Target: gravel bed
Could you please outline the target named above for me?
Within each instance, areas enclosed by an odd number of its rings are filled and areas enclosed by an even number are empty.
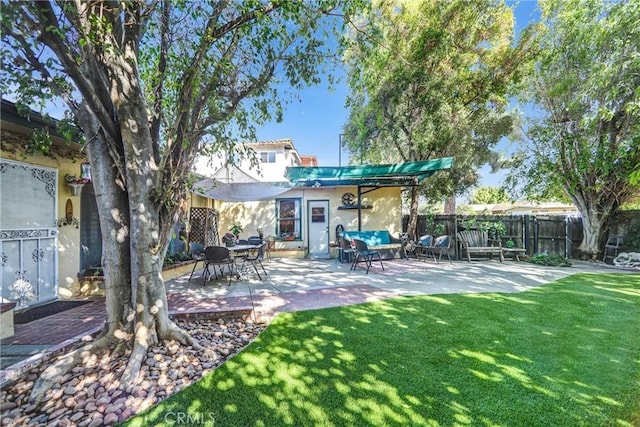
[[[161,401],[172,394],[197,381],[249,344],[266,326],[246,320],[197,320],[190,319],[176,321],[205,347],[213,350],[215,357],[210,359],[190,347],[171,341],[162,346],[151,347],[141,369],[142,381],[125,389],[121,389],[119,379],[127,361],[127,356],[111,354],[89,358],[58,379],[55,385],[48,391],[40,404],[34,405],[28,402],[32,387],[41,372],[46,369],[47,363],[25,373],[21,379],[0,391],[0,422],[2,426],[101,426],[121,422]]]

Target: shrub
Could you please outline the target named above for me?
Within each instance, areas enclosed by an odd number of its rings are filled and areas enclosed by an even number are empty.
[[[561,255],[555,254],[549,254],[543,253],[541,254],[536,254],[529,258],[527,261],[535,264],[547,266],[566,267],[571,266],[571,262],[566,258]]]
[[[631,252],[640,252],[640,216],[634,216],[628,224],[627,227],[626,234],[624,237],[624,242],[622,247],[622,251]]]
[[[164,260],[163,267],[166,267],[183,262],[192,260],[191,255],[187,252],[183,250],[172,254],[167,254]]]

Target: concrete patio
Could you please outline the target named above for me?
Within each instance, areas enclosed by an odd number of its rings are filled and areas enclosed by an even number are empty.
[[[489,260],[472,262],[458,261],[437,263],[412,259],[383,261],[385,270],[381,270],[380,263],[374,262],[368,275],[361,267],[352,272],[349,265],[330,260],[274,258],[263,263],[268,274],[261,280],[254,274],[239,280],[234,276],[229,285],[226,277],[204,282],[201,269],[196,270],[190,282],[189,273],[166,282],[169,311],[176,316],[245,316],[259,322],[266,321],[279,312],[313,309],[369,302],[400,296],[436,294],[494,292],[515,293],[524,291],[576,273],[635,273],[604,264],[575,261],[572,267],[565,268],[540,266],[523,262]],[[52,352],[58,352],[82,338],[99,331],[105,318],[104,298],[93,298],[88,304],[24,324],[16,325],[16,335],[1,340],[2,369],[0,373],[0,384]]]

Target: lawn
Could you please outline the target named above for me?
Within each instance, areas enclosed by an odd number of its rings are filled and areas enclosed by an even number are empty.
[[[205,378],[129,421],[127,425],[171,425],[175,422],[223,426],[414,426],[429,425],[589,426],[640,425],[640,274],[579,274],[521,294],[475,294],[402,297],[376,303],[301,312],[281,314],[249,347]]]

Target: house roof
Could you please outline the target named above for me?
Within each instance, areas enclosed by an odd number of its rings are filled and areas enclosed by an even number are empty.
[[[296,187],[312,187],[350,185],[377,187],[386,186],[409,186],[416,185],[439,170],[450,169],[453,165],[453,157],[448,157],[425,161],[415,162],[407,162],[395,164],[349,166],[341,167],[287,167],[285,177]]]

